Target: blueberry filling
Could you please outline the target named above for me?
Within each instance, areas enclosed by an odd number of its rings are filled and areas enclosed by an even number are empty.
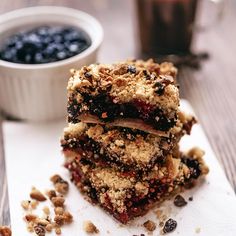
[[[88,107],[90,113],[97,116],[101,121],[110,122],[114,121],[117,118],[128,118],[139,119],[159,130],[163,131],[167,131],[176,124],[176,117],[168,119],[162,110],[158,108],[155,108],[150,105],[140,101],[135,101],[131,103],[127,103],[121,104],[113,103],[112,98],[102,93],[94,97],[90,96],[87,94],[83,94],[84,99],[83,103]],[[77,122],[78,115],[84,112],[80,109],[75,109],[76,100],[71,101],[73,102],[69,102],[68,109],[69,117],[69,121],[73,123]]]
[[[40,27],[33,29],[29,31],[21,32],[11,36],[5,41],[0,49],[0,59],[3,60],[16,63],[31,64],[40,64],[53,62],[62,60],[76,55],[80,53],[86,49],[91,45],[91,40],[87,34],[81,29],[68,26],[40,26]]]
[[[200,176],[201,172],[200,165],[198,161],[193,159],[188,158],[184,158],[182,159],[183,163],[185,163],[187,165],[190,170],[190,177],[196,179]]]
[[[68,107],[67,105],[68,118],[68,122],[77,123],[79,121],[77,117],[79,112],[81,108],[81,106],[75,99],[71,101],[69,101],[70,105]]]
[[[146,172],[144,171],[149,171],[151,167],[157,163],[163,163],[164,159],[164,156],[160,156],[153,159],[147,167],[143,170],[134,163],[125,163],[121,161],[117,155],[109,156],[106,153],[100,154],[101,147],[99,144],[91,139],[84,137],[81,138],[83,139],[77,140],[72,139],[68,140],[64,140],[60,143],[64,151],[68,150],[72,150],[71,149],[81,155],[81,164],[88,164],[91,166],[95,166],[91,163],[93,162],[97,164],[96,165],[106,167],[110,166],[114,166],[118,167],[120,171],[125,172],[131,173],[134,169],[136,171],[136,175],[140,177]],[[87,160],[84,158],[86,156]]]

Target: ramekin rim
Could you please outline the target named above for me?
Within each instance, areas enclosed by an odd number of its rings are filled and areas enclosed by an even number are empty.
[[[92,39],[92,43],[87,49],[80,53],[76,55],[66,59],[54,62],[47,63],[41,64],[31,64],[15,63],[3,60],[0,59],[0,66],[2,67],[20,70],[34,70],[51,69],[56,68],[60,66],[65,66],[73,63],[77,61],[85,58],[90,55],[97,50],[100,46],[103,40],[104,34],[103,29],[100,22],[94,17],[87,13],[86,12],[71,8],[59,6],[37,6],[35,7],[29,7],[15,10],[2,14],[0,18],[0,24],[19,17],[25,17],[29,16],[33,11],[35,15],[35,10],[37,10],[39,14],[46,14],[45,10],[53,10],[53,13],[61,13],[64,15],[73,14],[73,16],[77,15],[78,16],[89,19],[90,23],[94,24],[97,29],[99,33],[96,38],[92,38],[88,31],[86,31]],[[25,13],[29,13],[26,16]]]

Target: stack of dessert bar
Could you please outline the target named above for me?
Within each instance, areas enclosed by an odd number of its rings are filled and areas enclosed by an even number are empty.
[[[176,84],[176,68],[170,63],[157,64],[152,61],[133,60],[110,65],[96,64],[85,66],[78,71],[74,70],[68,84],[68,125],[65,129],[61,143],[66,160],[65,165],[70,172],[72,180],[91,202],[98,204],[122,223],[126,223],[135,217],[143,215],[155,204],[169,197],[180,190],[185,186],[196,182],[199,177],[208,173],[208,169],[202,158],[204,153],[199,149],[195,148],[185,153],[180,152],[178,144],[182,136],[190,133],[192,125],[196,122],[195,118],[180,111],[179,106],[179,90]]]

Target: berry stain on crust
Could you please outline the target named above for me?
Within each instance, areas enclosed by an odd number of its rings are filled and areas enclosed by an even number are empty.
[[[92,115],[96,115],[101,121],[109,122],[113,122],[117,118],[123,118],[140,119],[145,121],[146,123],[151,125],[157,129],[163,131],[167,131],[176,124],[176,117],[168,119],[162,110],[144,102],[139,100],[135,100],[132,102],[120,104],[114,103],[112,98],[106,94],[102,93],[96,96],[92,96],[87,94],[83,94],[84,99],[84,103]],[[75,99],[71,99],[68,104],[68,114],[69,122],[76,123],[78,122],[78,115],[83,114],[83,107]]]

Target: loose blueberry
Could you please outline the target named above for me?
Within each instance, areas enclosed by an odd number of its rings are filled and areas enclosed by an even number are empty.
[[[186,205],[187,205],[187,203],[186,201],[181,195],[177,195],[174,200],[174,205],[178,207],[182,207]]]
[[[171,219],[168,219],[165,223],[163,230],[163,233],[168,233],[174,231],[177,226],[177,222],[174,220],[170,218]]]

